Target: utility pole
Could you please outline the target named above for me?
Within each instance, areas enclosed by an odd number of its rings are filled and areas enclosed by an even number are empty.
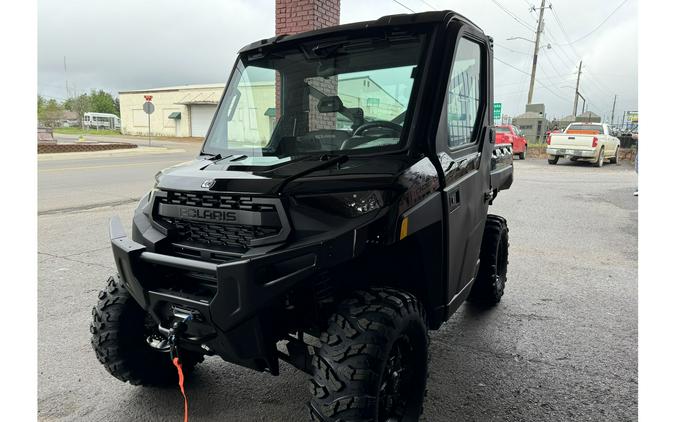
[[[532,103],[535,80],[539,48],[540,40],[540,36],[543,30],[543,20],[544,16],[545,4],[546,0],[542,0],[541,5],[539,9],[539,18],[537,26],[533,58],[531,75],[528,96],[527,105]]]
[[[582,65],[582,61],[580,61],[578,71],[576,86],[573,110],[573,116],[577,116],[577,111],[579,92],[579,88],[580,80]]]
[[[65,78],[66,94],[66,99],[70,99],[70,93],[68,83],[67,66],[66,61],[66,57],[65,55],[63,59],[64,67]]]
[[[615,109],[617,96],[616,93],[614,99],[613,104],[611,116],[611,125],[613,126],[614,121]]]

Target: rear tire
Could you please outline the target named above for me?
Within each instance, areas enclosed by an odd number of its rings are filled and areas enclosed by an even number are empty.
[[[398,420],[417,421],[422,411],[428,372],[428,335],[424,309],[414,296],[403,291],[389,288],[374,288],[364,291],[359,291],[339,305],[329,321],[328,329],[321,336],[321,346],[312,358],[314,377],[310,381],[310,389],[313,396],[309,404],[310,420],[325,422],[350,421],[356,422]]]
[[[615,153],[614,157],[610,158],[609,161],[612,164],[618,164],[619,160],[619,147],[617,147]]]
[[[560,156],[554,156],[554,158],[548,158],[548,162],[550,165],[554,165],[558,163],[559,157]]]
[[[152,348],[147,342],[148,335],[157,334],[149,331],[156,327],[150,317],[137,303],[115,277],[110,277],[106,288],[99,293],[97,305],[92,309],[93,319],[89,328],[92,334],[91,343],[98,359],[109,373],[120,380],[135,385],[167,385],[178,382],[177,372],[171,361],[169,354]],[[203,355],[186,351],[180,351],[179,356],[185,373],[191,372],[197,363],[203,361]]]
[[[595,166],[599,168],[603,166],[604,162],[604,147],[601,147],[601,150],[600,150],[598,159],[595,164]]]
[[[527,152],[527,148],[526,146],[523,152],[519,154],[519,159],[521,160],[525,160],[526,158]]]
[[[491,306],[497,304],[501,300],[507,279],[508,255],[509,240],[507,222],[503,217],[492,215],[488,215],[482,241],[480,255],[480,265],[478,273],[468,298],[470,302]]]

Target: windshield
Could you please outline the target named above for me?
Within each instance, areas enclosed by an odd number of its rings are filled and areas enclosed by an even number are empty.
[[[496,128],[496,132],[499,133],[510,133],[510,131],[508,127],[503,127],[497,126]]]
[[[255,53],[242,55],[238,61],[202,150],[208,154],[286,157],[313,154],[350,154],[379,152],[399,149],[407,110],[412,94],[422,49],[424,35],[399,33],[395,37],[387,34],[377,38],[349,40],[324,40],[301,44],[285,50],[274,50],[264,55]]]

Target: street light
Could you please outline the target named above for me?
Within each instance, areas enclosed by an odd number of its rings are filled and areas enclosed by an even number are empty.
[[[518,40],[518,39],[530,42],[531,43],[536,44],[535,41],[522,37],[510,37],[512,38],[507,38],[507,40]],[[540,47],[539,50],[544,49],[542,48],[551,49],[552,47],[552,45],[549,43],[545,45]]]

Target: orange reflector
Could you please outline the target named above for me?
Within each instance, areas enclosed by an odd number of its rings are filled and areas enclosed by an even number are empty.
[[[401,224],[400,236],[400,240],[404,239],[408,234],[408,217],[404,217]]]

